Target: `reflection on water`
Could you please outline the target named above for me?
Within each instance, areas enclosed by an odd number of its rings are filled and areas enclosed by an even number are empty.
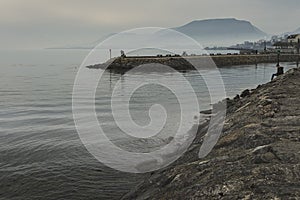
[[[1,54],[0,73],[0,192],[0,198],[11,198],[16,197],[34,199],[49,199],[68,198],[72,199],[95,198],[117,198],[134,186],[141,176],[123,173],[108,168],[99,163],[89,154],[81,143],[75,129],[71,110],[73,81],[81,61],[88,52],[82,51],[43,51],[41,52],[12,52]],[[127,81],[126,75],[105,73],[103,81],[99,86],[96,95],[96,107],[98,117],[104,129],[110,133],[109,138],[126,149],[138,150],[141,145],[127,142],[119,135],[119,131],[112,119],[110,105],[110,95],[116,81],[121,80],[126,94],[126,84],[131,83]],[[260,84],[267,82],[276,69],[273,64],[262,64],[257,66],[241,66],[229,67],[220,69],[225,85],[227,96],[231,97],[247,88],[253,88]],[[152,103],[165,103],[174,120],[178,119],[178,104],[174,95],[163,87],[152,85],[151,86],[138,89],[131,100],[130,111],[136,123],[144,125],[149,122],[148,110]],[[203,80],[194,70],[183,74],[190,82],[199,98],[200,109],[206,109],[210,107],[207,89]],[[182,84],[172,77],[172,73],[162,74],[150,74],[157,79],[169,78],[173,85]],[[166,127],[166,135],[170,134],[174,128],[171,124]],[[136,74],[135,79],[140,80],[149,74]],[[213,79],[215,73],[211,71],[202,71]],[[294,66],[284,63],[285,70]],[[95,74],[98,70],[90,70],[90,74]],[[150,148],[158,148],[150,145]],[[84,112],[84,105],[81,111]]]

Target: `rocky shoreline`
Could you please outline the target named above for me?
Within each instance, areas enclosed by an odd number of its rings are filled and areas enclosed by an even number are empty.
[[[227,115],[221,138],[208,156],[202,159],[198,159],[198,153],[208,128],[209,120],[199,127],[197,136],[189,150],[177,161],[167,168],[146,175],[145,179],[129,193],[121,199],[229,199],[300,199],[300,81],[300,69],[296,68],[266,84],[258,86],[256,89],[244,91],[241,95],[237,95],[234,99],[227,99],[223,101],[227,103]],[[204,112],[209,116],[211,112]]]

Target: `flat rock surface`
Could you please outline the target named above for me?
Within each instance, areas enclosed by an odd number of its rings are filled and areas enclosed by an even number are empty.
[[[193,144],[183,157],[167,168],[147,175],[144,181],[128,194],[123,197],[123,199],[243,199],[300,199],[300,69],[292,69],[285,74],[268,83],[248,92],[241,98],[239,96],[231,100],[227,98],[227,115],[221,138],[209,155],[202,159],[197,156],[205,134],[207,130],[207,123],[202,124],[199,128],[198,134]]]

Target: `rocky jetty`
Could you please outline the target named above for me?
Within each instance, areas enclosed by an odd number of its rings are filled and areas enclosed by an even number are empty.
[[[258,54],[256,55],[224,55],[202,56],[189,56],[185,57],[177,56],[168,56],[158,57],[154,56],[126,57],[118,57],[111,60],[105,63],[87,66],[87,68],[94,69],[108,69],[114,71],[126,71],[134,68],[141,65],[150,64],[157,64],[166,65],[171,67],[177,70],[193,70],[195,66],[201,69],[203,68],[220,67],[242,65],[252,65],[262,63],[276,63],[278,59],[276,54]],[[296,54],[284,54],[280,55],[280,62],[298,62],[300,59],[300,55]],[[149,65],[149,69],[151,66]]]
[[[300,75],[300,68],[291,70],[267,84],[259,86],[255,89],[246,91],[232,99],[226,99],[228,109],[225,124],[222,135],[217,144],[207,157],[199,160],[198,153],[208,127],[208,122],[199,127],[198,134],[193,144],[185,155],[168,168],[148,174],[142,183],[122,198],[125,199],[229,199],[300,199]]]
[[[194,68],[192,64],[187,61],[189,60],[182,58],[184,57],[158,57],[152,56],[154,57],[118,57],[114,59],[102,64],[98,64],[90,66],[87,66],[87,68],[94,69],[103,69],[107,68],[108,70],[117,71],[126,71],[134,68],[141,65],[150,64],[160,64],[172,67],[173,69],[180,70],[193,70]]]

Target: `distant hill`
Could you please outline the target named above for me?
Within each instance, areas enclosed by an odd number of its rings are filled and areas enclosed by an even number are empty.
[[[234,19],[235,18],[226,18],[224,19],[218,19],[196,20],[182,26],[173,28],[171,29],[178,31],[187,35],[198,41],[202,46],[228,46],[232,45],[246,41],[256,41],[263,38],[270,36],[247,21]],[[57,48],[78,49],[92,49],[102,41],[111,36],[115,35],[114,33],[106,36],[96,41],[89,44],[72,46],[59,47]],[[174,33],[170,35],[170,31],[158,31],[154,37],[161,41],[170,39],[170,37],[174,37]]]
[[[300,34],[300,28],[298,28],[298,29],[292,32],[292,34]]]
[[[298,34],[300,34],[300,28],[297,29],[293,31],[287,32],[282,33],[282,34],[276,36],[283,37],[287,35]]]
[[[263,39],[269,35],[261,30],[250,23],[249,21],[239,20],[232,18],[226,18],[224,19],[218,19],[196,20],[182,26],[174,28],[173,29],[180,32],[185,34],[195,39],[204,44],[209,45],[211,42],[211,45],[216,44],[214,45],[229,44],[234,44],[239,42]]]

